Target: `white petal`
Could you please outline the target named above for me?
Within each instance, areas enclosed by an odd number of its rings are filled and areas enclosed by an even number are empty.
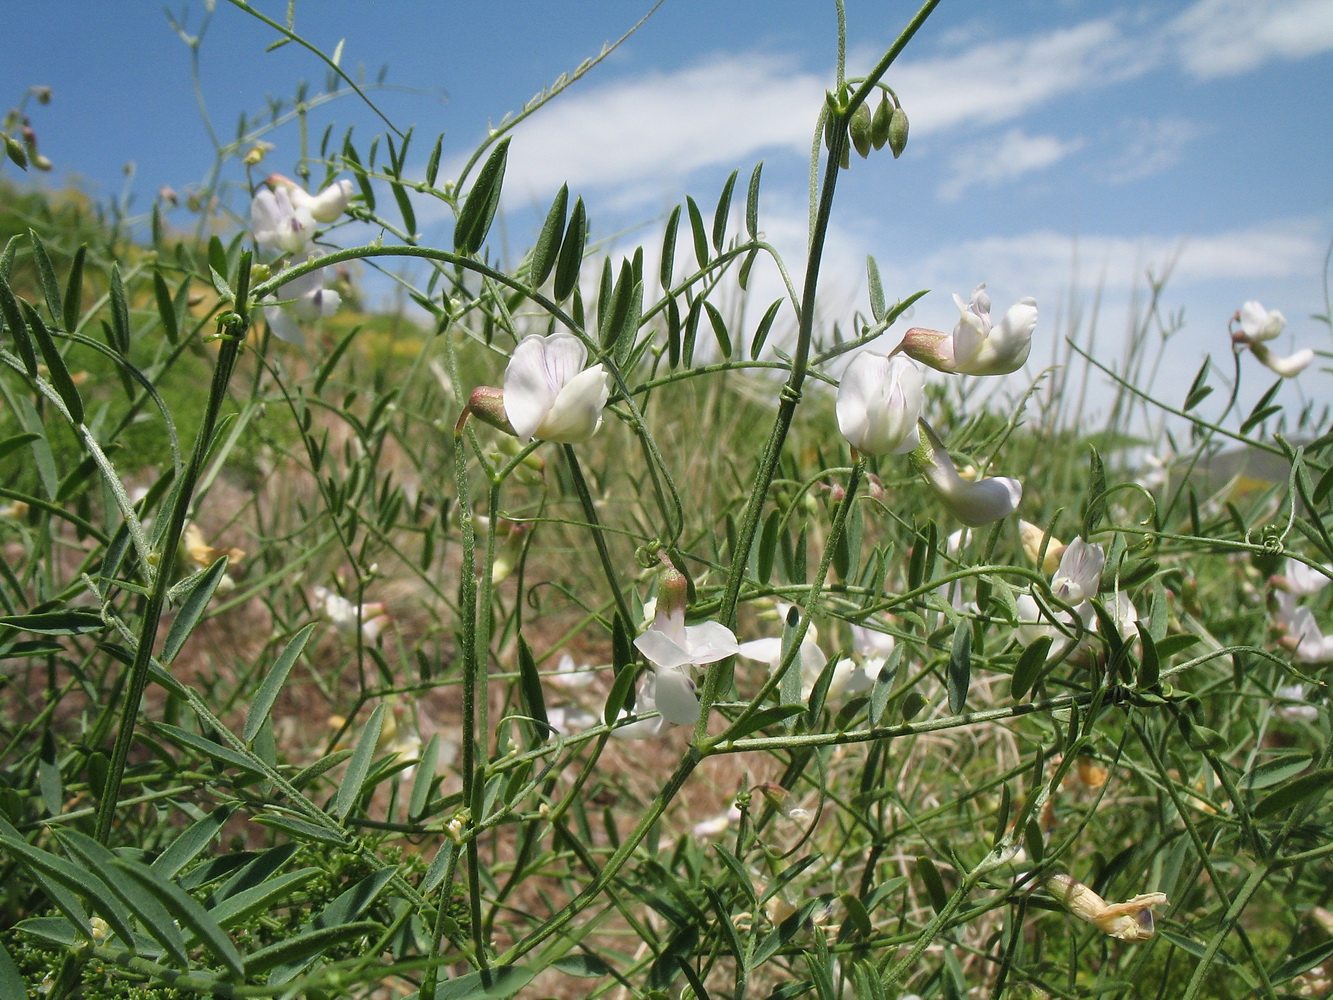
[[[535,334],[524,338],[516,347],[507,366],[504,381],[504,404],[506,415],[521,441],[531,440],[553,403],[561,387],[553,384],[547,370],[547,339]]]
[[[264,315],[270,331],[275,337],[286,342],[297,344],[304,344],[306,339],[303,330],[289,314],[285,308],[276,306],[265,306]]]
[[[1102,546],[1077,538],[1065,548],[1059,567],[1052,580],[1051,587],[1056,596],[1070,604],[1077,605],[1087,598],[1095,597],[1098,591],[1105,558]]]
[[[1313,362],[1315,354],[1311,348],[1303,348],[1286,357],[1276,356],[1262,343],[1252,342],[1250,348],[1258,360],[1281,377],[1288,378],[1296,376]]]
[[[735,635],[730,629],[720,623],[708,621],[699,624],[685,627],[686,645],[690,653],[690,663],[697,665],[712,663],[737,653],[739,648]]]
[[[691,663],[691,653],[687,648],[674,640],[656,627],[651,627],[634,640],[634,645],[645,657],[648,661],[658,667],[667,669],[680,667]]]
[[[1279,335],[1285,326],[1285,316],[1278,310],[1268,311],[1257,301],[1251,300],[1244,303],[1239,311],[1242,329],[1251,343],[1270,340]]]
[[[772,666],[777,664],[781,657],[781,638],[768,637],[741,643],[737,652],[743,657]]]
[[[597,365],[577,374],[558,392],[550,408],[533,435],[540,439],[563,443],[577,443],[588,439],[600,427],[603,409],[609,395],[608,378],[603,366]]]
[[[700,706],[693,684],[683,671],[676,669],[662,669],[657,672],[656,683],[656,705],[661,717],[670,723],[680,725],[693,725],[699,720]]]

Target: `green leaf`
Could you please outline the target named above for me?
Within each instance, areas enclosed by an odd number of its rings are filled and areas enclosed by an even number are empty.
[[[632,663],[627,663],[618,667],[616,674],[607,697],[603,712],[603,720],[608,725],[614,725],[634,684],[635,670]]]
[[[660,264],[660,282],[663,290],[668,291],[672,284],[676,243],[681,212],[681,207],[677,204],[670,214],[664,232],[663,246]]]
[[[67,279],[63,304],[63,328],[68,332],[74,332],[77,328],[82,306],[82,286],[83,270],[86,253],[86,245],[81,245],[74,254]]]
[[[786,299],[779,298],[770,305],[761,319],[751,340],[750,351],[751,360],[757,360],[765,344],[777,315]]]
[[[556,263],[566,220],[568,195],[568,186],[563,184],[547,215],[537,241],[531,253],[529,272],[529,282],[534,289],[540,287],[548,278]]]
[[[133,878],[125,873],[116,863],[118,859],[109,849],[86,835],[73,830],[64,830],[60,835],[61,842],[92,871],[96,872],[125,907],[136,917],[143,928],[179,966],[186,967],[189,962],[185,939],[165,907],[158,900],[154,894],[146,890]]]
[[[942,912],[949,902],[949,895],[937,867],[929,857],[919,856],[916,860],[916,873],[923,883],[925,887],[932,906],[938,912]]]
[[[293,942],[301,939],[304,943],[279,961],[262,960],[262,968],[273,968],[268,983],[277,984],[288,981],[320,953],[333,945],[319,942],[329,940],[329,934],[345,927],[364,927],[368,925],[354,923],[368,907],[373,904],[394,874],[395,869],[390,867],[375,872],[350,887],[304,926]],[[369,921],[369,926],[377,932],[382,932],[382,924]],[[367,931],[361,931],[349,935],[355,937]],[[262,951],[272,952],[277,946]]]
[[[313,929],[288,937],[248,955],[245,960],[245,972],[248,977],[271,969],[296,966],[297,970],[331,949],[363,937],[368,938],[383,931],[382,923],[367,920]],[[276,979],[270,977],[270,985],[280,984],[291,978],[294,972],[284,978]]]
[[[53,339],[35,308],[23,300],[22,307],[26,313],[28,329],[38,345],[50,375],[51,383],[60,397],[75,424],[83,424],[84,416],[83,404],[77,388]]]
[[[739,740],[763,729],[777,725],[800,714],[805,710],[805,706],[796,704],[785,704],[783,705],[766,707],[757,711],[725,733],[722,739],[730,741]]]
[[[179,330],[175,305],[169,287],[160,272],[155,271],[153,275],[154,291],[158,311],[168,342],[174,345],[179,341]]]
[[[408,812],[410,818],[414,820],[421,818],[425,813],[430,803],[429,799],[436,775],[436,768],[440,747],[440,734],[436,731],[425,745],[416,768],[410,793]]]
[[[105,626],[100,615],[93,612],[68,610],[62,611],[0,617],[0,625],[35,634],[54,635],[78,635],[102,630]]]
[[[560,249],[554,277],[553,294],[556,301],[561,303],[576,288],[583,263],[585,246],[588,232],[586,209],[581,197],[575,201]]]
[[[251,702],[242,736],[244,742],[249,743],[254,740],[260,729],[268,718],[272,708],[283,687],[292,668],[308,642],[317,624],[312,622],[298,631],[289,641],[270,669]]]
[[[0,941],[0,996],[15,998],[21,998],[29,996],[27,988],[12,958],[4,944]]]
[[[415,213],[411,201],[410,195],[401,183],[395,181],[390,183],[390,187],[404,222],[404,232],[410,239],[416,235],[416,224]]]
[[[1272,972],[1269,978],[1274,986],[1283,984],[1325,962],[1333,956],[1333,942],[1325,942],[1289,959]]]
[[[191,633],[205,614],[209,602],[226,573],[228,557],[223,555],[205,570],[198,574],[190,584],[158,658],[163,667],[169,666],[181,649]]]
[[[237,925],[262,912],[274,910],[280,905],[288,905],[283,900],[301,886],[321,874],[321,868],[308,867],[265,879],[258,884],[250,886],[229,896],[207,911],[219,927],[225,928]]]
[[[201,754],[227,767],[232,767],[257,776],[262,774],[261,765],[239,753],[196,734],[167,723],[149,722],[148,727],[178,745]]]
[[[128,912],[123,905],[111,892],[108,885],[92,873],[58,856],[42,850],[6,833],[0,833],[0,841],[10,858],[37,875],[49,880],[65,892],[82,897],[93,911],[103,918],[114,932],[126,943],[134,941]],[[53,893],[50,898],[64,914],[91,939],[92,929],[85,915],[71,905],[71,901],[61,893]]]
[[[425,181],[428,186],[435,187],[442,150],[442,145],[444,134],[442,133],[437,136],[437,140],[430,155],[425,172]]]
[[[531,650],[524,638],[519,635],[518,642],[519,687],[525,713],[539,724],[535,735],[537,744],[544,742],[548,731],[548,719],[540,675]]]
[[[232,806],[224,805],[193,823],[174,839],[168,847],[151,864],[152,869],[165,878],[171,878],[199,855],[218,834],[223,826],[235,811]]]
[[[1240,785],[1247,791],[1252,791],[1270,786],[1289,779],[1304,772],[1313,760],[1309,753],[1283,754],[1283,755],[1255,766],[1241,778]]]
[[[1148,626],[1143,621],[1136,621],[1135,625],[1141,639],[1141,660],[1138,673],[1137,684],[1140,689],[1150,690],[1158,686],[1160,679],[1160,662],[1156,643],[1152,640]]]
[[[609,976],[613,975],[613,969],[605,961],[593,954],[571,954],[555,960],[551,965],[566,975],[582,978],[591,978]]]
[[[1199,404],[1213,391],[1213,387],[1205,385],[1210,363],[1206,357],[1203,363],[1192,383],[1188,392],[1182,409],[1187,412]]]
[[[705,268],[709,260],[708,237],[705,229],[700,210],[692,197],[687,196],[686,201],[687,212],[691,228],[696,259],[700,268]]]
[[[7,280],[0,276],[0,315],[14,340],[15,348],[23,363],[25,370],[29,376],[35,378],[38,373],[37,357],[17,298],[13,294]]]
[[[1104,465],[1096,448],[1089,446],[1090,456],[1090,479],[1083,503],[1082,526],[1082,536],[1089,539],[1095,531],[1105,511],[1106,475]]]
[[[955,629],[947,673],[948,703],[951,713],[958,714],[964,710],[970,685],[972,628],[970,620],[962,618]]]
[[[723,359],[729,359],[732,351],[732,342],[726,327],[726,323],[720,312],[711,302],[704,300],[703,304],[711,324]]]
[[[62,294],[51,261],[45,246],[39,235],[34,230],[28,229],[28,235],[32,245],[34,263],[38,273],[39,280],[52,322],[60,324],[63,314]]]
[[[533,979],[535,974],[525,966],[509,965],[495,967],[462,976],[437,985],[432,1000],[500,1000],[513,996]]]
[[[131,335],[128,305],[123,282],[118,265],[112,264],[109,293],[111,305],[112,332],[114,336],[113,345],[122,355],[129,354]],[[210,243],[210,257],[212,247]]]
[[[1280,812],[1285,812],[1309,798],[1320,795],[1333,785],[1333,768],[1324,768],[1298,777],[1287,782],[1255,804],[1251,814],[1254,819],[1262,819]]]
[[[761,171],[763,165],[761,160],[754,168],[749,182],[746,205],[745,222],[747,232],[752,240],[758,239],[758,215]]]
[[[880,272],[877,263],[873,257],[868,254],[866,259],[869,297],[872,315],[877,323],[883,322],[887,312],[887,306]]]
[[[459,216],[454,233],[454,250],[460,253],[475,254],[483,244],[498,208],[506,164],[510,138],[505,136],[496,146],[479,172],[477,180],[468,195]]]
[[[781,526],[782,512],[775,508],[769,512],[763,524],[757,549],[756,576],[761,584],[767,584],[770,580],[778,545],[778,533]]]
[[[738,174],[738,170],[733,170],[725,183],[715,211],[712,232],[712,244],[715,250],[720,253],[724,243],[734,189]]]
[[[371,764],[381,732],[387,705],[381,702],[372,712],[361,734],[333,804],[332,814],[340,819],[345,819],[359,798]]]

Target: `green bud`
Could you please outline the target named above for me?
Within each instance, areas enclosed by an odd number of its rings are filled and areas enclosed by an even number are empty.
[[[888,143],[892,151],[894,158],[898,158],[902,153],[908,140],[909,122],[905,111],[899,106],[894,109],[890,118],[889,127]]]
[[[874,150],[880,150],[888,143],[890,132],[890,125],[894,106],[885,96],[876,109],[873,116],[871,134]]]
[[[860,157],[866,158],[871,150],[872,146],[872,115],[867,105],[863,103],[859,105],[853,114],[849,124],[849,132],[852,144]]]
[[[27,153],[22,143],[7,134],[3,134],[6,152],[11,161],[21,169],[26,170],[28,166]]]

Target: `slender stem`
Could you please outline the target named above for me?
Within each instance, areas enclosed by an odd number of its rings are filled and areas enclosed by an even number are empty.
[[[624,593],[619,584],[612,559],[600,526],[594,502],[572,445],[565,444],[563,451],[575,491],[578,497],[605,575],[615,601],[617,612],[626,635],[630,635],[633,630],[633,618]]]
[[[209,451],[230,380],[249,325],[247,309],[251,257],[246,252],[241,258],[238,273],[236,311],[219,317],[218,322],[221,344],[203,419],[198,430],[190,460],[175,488],[175,500],[164,536],[157,551],[158,565],[139,630],[119,729],[114,743],[106,780],[99,801],[94,836],[102,844],[108,843],[117,807],[119,794],[148,678],[161,618],[171,583],[171,571],[193,497],[193,491]]]

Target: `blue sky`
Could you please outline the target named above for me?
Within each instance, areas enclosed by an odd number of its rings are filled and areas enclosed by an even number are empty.
[[[998,312],[1020,296],[1034,295],[1043,310],[1029,380],[1080,309],[1086,320],[1101,289],[1094,340],[1099,357],[1115,358],[1145,272],[1174,266],[1164,304],[1184,313],[1185,329],[1167,344],[1164,391],[1177,399],[1207,351],[1227,364],[1226,320],[1246,298],[1283,310],[1290,324],[1275,350],[1333,346],[1326,328],[1307,317],[1324,309],[1324,256],[1333,237],[1333,118],[1333,5],[1325,0],[1187,0],[1146,4],[1108,0],[944,1],[888,77],[912,120],[911,142],[900,161],[881,153],[842,174],[825,270],[825,316],[845,320],[864,303],[864,256],[877,256],[890,299],[929,287],[911,322],[949,330],[957,317],[950,297],[987,280]],[[688,193],[710,208],[728,172],[766,162],[761,226],[799,271],[805,236],[807,164],[813,123],[834,71],[834,4],[817,0],[667,0],[653,17],[604,63],[515,131],[505,201],[507,244],[519,253],[561,182],[586,200],[595,232],[607,237],[638,225],[630,237],[653,245],[663,212]],[[190,81],[190,53],[157,3],[11,0],[7,10],[24,31],[9,35],[0,58],[0,93],[11,103],[33,83],[53,87],[53,103],[29,109],[57,183],[73,178],[103,197],[132,192],[131,211],[145,211],[163,184],[184,191],[204,178],[213,158]],[[470,151],[487,127],[627,29],[650,5],[632,0],[494,0],[488,4],[299,0],[296,29],[329,52],[343,39],[343,66],[387,67],[389,88],[371,94],[398,126],[417,125],[418,160],[444,130],[446,171]],[[200,47],[203,98],[218,131],[230,139],[240,114],[262,111],[268,97],[290,97],[300,78],[321,89],[326,71],[294,44],[266,53],[273,31],[219,0]],[[848,0],[848,75],[867,70],[916,9],[914,3]],[[316,109],[311,133],[354,126],[363,146],[383,127],[366,108],[349,99]],[[264,166],[289,173],[300,150],[294,128],[267,136],[277,146]],[[1288,401],[1329,396],[1332,381],[1311,371],[1283,390]],[[170,8],[189,33],[203,23],[204,4]],[[446,245],[449,227],[423,210],[425,236]],[[1247,386],[1257,394],[1272,381],[1266,370],[1246,365]],[[759,275],[764,304],[777,293],[773,277]],[[281,21],[287,0],[255,6]],[[243,182],[243,170],[233,161],[224,176]]]

